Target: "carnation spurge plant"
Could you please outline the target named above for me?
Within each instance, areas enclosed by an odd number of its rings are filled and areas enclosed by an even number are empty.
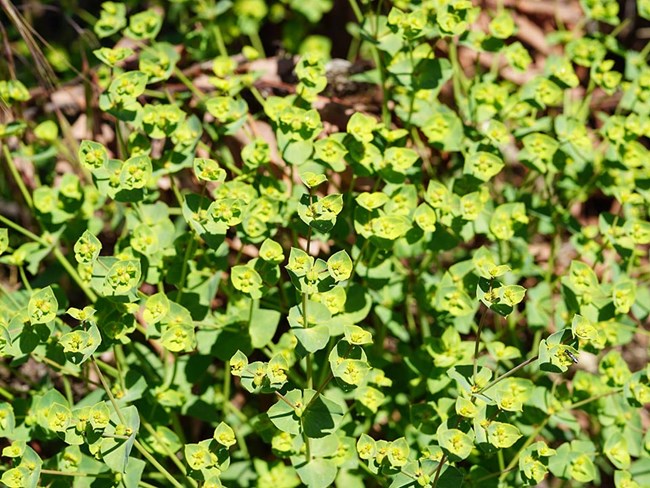
[[[636,1],[637,19],[623,18],[617,1],[523,2],[448,0],[353,1],[235,1],[104,2],[95,13],[67,1],[46,14],[63,13],[82,35],[69,43],[43,38],[32,24],[44,13],[1,0],[5,59],[0,59],[0,137],[3,179],[0,183],[0,390],[1,482],[7,487],[395,487],[611,486],[629,488],[650,486],[649,382],[650,290],[650,87],[649,44],[637,46],[633,28],[650,17],[650,1]],[[331,59],[341,40],[345,41],[350,61]],[[333,18],[338,27],[324,37],[317,25]]]

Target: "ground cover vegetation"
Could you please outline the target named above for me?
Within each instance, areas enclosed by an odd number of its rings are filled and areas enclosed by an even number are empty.
[[[650,310],[650,160],[646,143],[650,130],[650,45],[642,43],[643,19],[650,18],[650,1],[551,1],[382,0],[215,0],[155,2],[26,2],[22,5],[1,0],[0,139],[3,176],[0,180],[0,392],[1,482],[7,487],[354,487],[371,486],[409,487],[650,486],[648,326]]]

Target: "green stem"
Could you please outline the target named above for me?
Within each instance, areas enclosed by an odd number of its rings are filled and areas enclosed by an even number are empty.
[[[113,350],[115,361],[116,369],[118,374],[117,378],[123,391],[127,390],[124,378],[125,378],[125,374],[123,365],[126,364],[126,360],[122,346],[119,344],[113,345]]]
[[[223,395],[223,399],[222,414],[225,419],[228,412],[228,408],[230,403],[231,377],[230,362],[226,360],[224,367]]]
[[[346,292],[352,283],[353,279],[355,275],[358,264],[361,262],[364,252],[365,252],[369,242],[369,239],[366,239],[362,245],[362,246],[357,257],[354,261],[350,276],[346,284]]]
[[[99,379],[106,393],[109,398],[109,400],[113,407],[121,423],[126,425],[127,424],[126,420],[121,411],[111,390],[109,385],[100,369],[96,359],[91,356],[91,360],[94,365]]]
[[[74,400],[70,381],[67,376],[62,376],[62,379],[64,387],[65,395],[67,400],[70,405],[74,405]]]
[[[123,435],[115,435],[105,434],[106,433],[102,434],[102,437],[107,438],[114,439],[123,440],[125,441],[129,439],[129,436]]]
[[[277,395],[279,399],[295,410],[296,408],[296,406],[284,396],[284,395],[277,391],[275,391],[276,397]]]
[[[388,98],[386,94],[386,76],[384,70],[380,52],[374,43],[370,43],[373,57],[380,80],[380,87],[382,92],[381,96],[382,102],[382,121],[387,128],[390,127],[391,115],[388,106]],[[364,16],[357,0],[349,0],[349,4],[360,27],[364,24]],[[377,20],[381,9],[382,2],[378,2],[378,7],[375,16]],[[377,39],[378,22],[376,22],[373,37]]]
[[[94,360],[99,367],[105,372],[115,379],[119,379],[119,371],[115,368],[101,360],[94,358]]]
[[[473,374],[472,385],[476,385],[476,380],[478,369],[478,357],[480,346],[480,338],[485,322],[485,317],[486,319],[488,309],[484,307],[484,309],[480,319],[476,335],[473,362]],[[492,283],[491,281],[488,293],[492,292]]]
[[[443,454],[442,458],[440,459],[439,464],[435,472],[434,478],[432,484],[432,488],[436,488],[441,472],[445,462],[447,459],[447,455]]]
[[[181,276],[179,282],[179,286],[177,294],[175,301],[179,303],[182,296],[186,278],[188,267],[188,263],[191,258],[196,250],[197,241],[193,233],[190,234],[191,241],[186,248],[181,270]]]
[[[640,52],[639,54],[640,58],[641,59],[645,60],[650,53],[650,42],[648,42]]]
[[[183,85],[187,87],[197,99],[201,102],[205,99],[205,94],[199,90],[183,72],[178,68],[174,68],[174,75],[180,80]]]
[[[173,475],[162,466],[144,447],[136,438],[134,446],[147,460],[151,464],[171,483],[171,485],[177,488],[184,488],[173,476]]]
[[[34,241],[46,247],[50,246],[45,240],[23,227],[17,224],[12,221],[1,215],[0,216],[0,222],[1,222]]]
[[[145,482],[141,480],[141,481],[138,482],[138,485],[144,488],[159,488],[149,483]]]
[[[33,210],[33,200],[31,195],[27,189],[24,183],[23,179],[18,170],[12,157],[7,145],[5,143],[2,148],[3,148],[3,153],[6,160],[9,168],[15,181],[18,186],[21,193],[30,210]]]
[[[381,89],[382,113],[382,122],[386,128],[390,128],[391,122],[391,115],[388,106],[388,99],[386,83],[386,75],[384,71],[380,52],[373,44],[372,52],[373,56],[379,76],[380,87]]]
[[[613,395],[622,392],[624,387],[620,387],[612,390],[608,392],[593,396],[588,398],[569,405],[563,408],[562,411],[576,409],[582,406],[605,397]]]
[[[415,84],[414,76],[415,72],[415,64],[413,52],[413,46],[411,42],[409,42],[408,45],[409,60],[411,67],[411,86],[412,90],[410,94],[409,104],[408,117],[406,123],[406,129],[410,131],[411,125],[411,121],[414,108],[414,104],[416,93],[415,89],[413,88]]]
[[[512,375],[517,371],[521,369],[535,361],[538,357],[536,354],[535,356],[518,365],[507,372],[501,375],[487,385],[481,389],[475,394],[483,393],[497,384],[501,381]]]
[[[307,388],[313,389],[313,373],[312,354],[308,352],[306,356],[306,368],[307,384]],[[303,311],[303,321],[304,327],[308,327],[307,306],[308,297],[307,293],[303,293],[302,305]]]
[[[45,469],[41,469],[40,472],[43,475],[65,476],[72,477],[81,477],[104,478],[112,478],[112,474],[106,473],[98,473],[72,472],[65,472],[57,470]]]
[[[263,43],[261,39],[257,30],[253,30],[249,37],[253,46],[258,52],[262,58],[265,58],[266,56]]]
[[[613,31],[608,35],[613,38],[617,37],[629,24],[630,24],[631,20],[630,18],[625,18],[619,25],[615,27]]]
[[[72,376],[77,378],[81,378],[78,372],[71,370],[60,364],[44,356],[40,356],[36,353],[32,352],[31,356],[37,361],[48,365],[56,370],[61,374]]]
[[[227,57],[228,56],[228,52],[224,41],[222,33],[219,25],[215,23],[214,25],[216,41],[217,42],[217,46],[221,56]]]
[[[25,228],[1,215],[0,216],[0,221],[13,229],[45,247],[52,247],[52,251],[55,257],[77,285],[79,286],[93,304],[97,300],[97,296],[84,282],[79,275],[77,271],[69,262],[63,254],[58,246],[58,244],[50,242],[38,236]]]
[[[72,266],[67,259],[60,250],[58,246],[53,247],[53,252],[55,257],[67,272],[73,280],[81,289],[90,301],[93,303],[97,301],[97,296],[84,282],[81,278],[76,270]]]
[[[465,122],[467,122],[469,118],[464,100],[462,86],[462,82],[461,78],[464,73],[458,59],[457,47],[455,42],[452,41],[448,42],[449,54],[449,59],[452,65],[452,82],[454,94],[454,98],[458,109],[461,113]]]
[[[541,431],[546,425],[550,418],[550,416],[545,418],[535,430],[531,434],[526,441],[520,448],[514,456],[508,465],[502,471],[502,473],[499,477],[499,481],[503,481],[507,476],[510,471],[517,463],[523,451],[532,444],[538,435]]]
[[[163,384],[163,388],[169,388],[174,382],[178,367],[178,359],[171,352],[167,351],[165,352],[169,352],[169,355],[171,358],[172,365],[171,369],[167,367],[168,372],[165,379]],[[166,356],[163,360],[165,365],[169,362]]]
[[[587,88],[582,102],[578,111],[577,118],[584,121],[587,117],[589,112],[589,108],[594,90],[596,85],[592,76],[590,76]]]
[[[185,482],[194,487],[198,486],[197,485],[196,481],[187,477],[187,470],[185,466],[178,458],[169,448],[165,442],[160,437],[156,431],[149,423],[142,419],[141,420],[141,424],[157,442],[162,448],[166,454],[178,468],[183,475]]]
[[[364,18],[361,10],[356,0],[349,0],[349,3],[352,9],[356,19],[359,24],[363,24]]]
[[[20,265],[22,266],[18,266],[19,273],[24,287],[31,293],[32,292],[32,288],[29,282],[25,273],[24,266]]]
[[[174,178],[173,175],[170,175],[170,182],[172,191],[177,201],[178,205],[182,208],[184,203],[184,199],[179,190],[177,186]]]
[[[183,488],[183,486],[150,454],[138,440],[134,438],[134,446],[173,486],[177,488]],[[121,423],[126,425],[127,423],[125,418],[121,411],[113,394],[94,357],[91,357],[91,360],[94,365],[99,379]]]
[[[549,258],[547,262],[546,280],[549,285],[552,283],[556,260],[557,252],[561,245],[561,236],[556,232],[551,241],[551,244]],[[555,218],[552,220],[556,220]]]
[[[4,397],[11,402],[15,399],[14,395],[12,394],[4,388],[0,386],[0,395]]]
[[[262,107],[263,111],[266,105],[266,101],[262,95],[257,88],[253,85],[249,89],[251,93],[257,101]]]

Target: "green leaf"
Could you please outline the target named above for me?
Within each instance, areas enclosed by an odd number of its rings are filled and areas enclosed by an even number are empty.
[[[337,467],[334,461],[330,459],[320,458],[312,459],[306,464],[303,457],[303,462],[300,464],[295,464],[295,469],[302,482],[309,488],[326,488],[332,485],[337,475]]]
[[[114,78],[110,85],[109,84],[108,92],[111,98],[114,103],[127,105],[129,103],[133,101],[144,92],[148,78],[146,74],[140,71],[128,71]]]
[[[353,265],[352,260],[344,249],[333,254],[328,258],[327,263],[328,270],[333,279],[338,282],[349,279],[352,271]]]
[[[0,405],[0,435],[9,439],[13,438],[14,434],[14,430],[16,426],[14,413],[13,408],[11,404],[3,401]]]
[[[125,260],[115,262],[107,272],[103,281],[101,291],[104,296],[124,296],[133,291],[139,284],[141,276],[141,266],[139,260]]]
[[[103,38],[108,37],[116,33],[126,25],[126,4],[110,1],[102,3],[102,9],[100,13],[100,17],[94,26],[94,31],[99,38]]]
[[[87,230],[86,230],[76,242],[74,246],[75,259],[81,264],[90,264],[96,260],[102,248],[102,245],[98,238]]]
[[[390,197],[386,194],[382,192],[375,192],[371,193],[367,192],[363,192],[358,195],[355,199],[360,206],[369,211],[377,209],[381,207],[388,202]]]
[[[268,262],[275,264],[281,264],[284,260],[284,255],[282,247],[279,243],[270,239],[265,239],[262,244],[260,248],[259,255],[262,259]]]
[[[320,438],[335,432],[343,418],[344,412],[341,406],[313,390],[309,389],[302,391],[295,389],[288,393],[268,410],[268,416],[277,428],[292,435],[298,435],[301,431],[309,438]]]
[[[51,321],[55,319],[58,308],[58,302],[50,286],[49,286],[32,294],[28,304],[28,315],[31,324],[43,324]]]
[[[298,248],[292,247],[290,253],[289,259],[286,268],[297,276],[302,277],[310,270],[314,263],[314,258],[310,256],[304,251]]]
[[[193,325],[180,324],[171,326],[162,334],[161,341],[162,345],[167,349],[173,352],[179,352],[183,351],[188,352],[194,350],[196,346],[196,342],[195,331]]]
[[[388,448],[388,459],[391,465],[395,467],[401,467],[405,465],[408,461],[409,456],[410,452],[410,448],[408,443],[404,437],[403,437],[391,442]]]
[[[294,389],[285,394],[283,399],[278,400],[274,405],[270,407],[267,413],[272,423],[280,430],[289,434],[295,435],[299,435],[301,431],[301,418],[305,405],[303,401],[301,390]]]
[[[299,342],[305,349],[307,351],[311,353],[324,349],[328,343],[330,335],[328,325],[317,325],[309,328],[296,328],[292,329],[293,334],[295,335]]]
[[[622,314],[628,314],[636,299],[637,290],[635,282],[627,277],[624,277],[617,280],[612,290],[612,296],[617,313]]]
[[[93,141],[83,140],[80,145],[78,153],[79,161],[87,168],[92,171],[104,167],[108,162],[108,153],[105,147],[101,144]]]
[[[89,413],[89,421],[93,428],[97,430],[105,429],[109,425],[111,412],[108,406],[105,402],[101,402],[92,406]]]
[[[156,293],[156,294],[149,296],[146,300],[142,315],[145,322],[150,325],[153,325],[161,321],[170,311],[170,303],[167,297],[164,293]]]
[[[362,434],[357,442],[356,447],[360,458],[364,460],[368,460],[374,458],[376,454],[376,441],[371,437],[364,433]]]
[[[123,164],[120,173],[120,187],[124,190],[138,190],[144,188],[148,183],[152,175],[152,165],[150,157],[142,154],[138,156],[134,156],[126,160]]]
[[[314,188],[318,186],[327,180],[327,176],[324,174],[318,174],[311,171],[300,172],[300,177],[303,182],[306,186],[310,188]]]
[[[186,444],[184,448],[184,456],[187,463],[192,470],[200,470],[213,465],[214,464],[208,446],[204,443],[200,443],[198,444]]]
[[[333,376],[340,379],[348,385],[359,386],[363,383],[370,369],[367,361],[351,359],[344,359],[333,371]]]
[[[423,230],[427,232],[434,232],[436,229],[435,222],[436,224],[437,219],[435,211],[426,203],[421,203],[417,208],[413,216],[415,223]]]
[[[115,67],[119,63],[125,60],[134,54],[134,51],[132,49],[124,47],[115,47],[113,48],[103,47],[93,51],[93,54],[102,62],[107,65],[111,67]]]
[[[604,446],[603,451],[607,457],[617,469],[628,469],[631,463],[631,459],[627,443],[627,441],[621,432],[613,432],[607,439]]]
[[[4,228],[0,228],[0,255],[4,253],[8,249],[9,243],[8,233],[8,229]]]
[[[593,268],[582,262],[575,260],[571,262],[568,279],[572,288],[579,296],[587,292],[594,294],[597,290],[599,285],[598,280],[594,271]]]
[[[281,318],[280,312],[273,310],[254,308],[252,314],[249,326],[249,332],[251,336],[251,342],[254,348],[259,349],[266,347],[271,341],[275,334]]]
[[[220,422],[215,431],[213,436],[216,441],[220,444],[228,448],[237,443],[236,442],[235,434],[232,428],[223,422]]]
[[[67,359],[74,364],[81,364],[87,360],[97,349],[101,343],[101,335],[96,325],[92,324],[87,331],[77,330],[62,335],[58,342],[62,346]]]
[[[580,454],[571,460],[569,471],[572,478],[577,481],[583,483],[588,483],[594,480],[597,474],[596,468],[591,458],[586,454]]]
[[[372,343],[372,335],[371,333],[356,325],[345,325],[344,328],[344,335],[346,339],[350,344],[357,345],[364,345]]]
[[[154,39],[157,35],[161,28],[163,20],[162,14],[152,9],[149,9],[130,16],[128,27],[124,31],[125,35],[135,40],[139,40]]]
[[[253,298],[261,298],[261,290],[263,283],[262,279],[257,271],[251,267],[246,265],[236,265],[231,270],[231,280],[235,289],[242,291],[244,293],[249,295]]]
[[[195,158],[193,162],[194,174],[200,179],[205,181],[222,182],[226,179],[226,173],[224,169],[220,167],[218,163],[215,160],[206,158]]]
[[[518,428],[513,425],[496,421],[492,421],[487,429],[489,443],[498,449],[511,447],[522,436]]]
[[[451,461],[458,461],[467,458],[470,454],[473,448],[473,442],[471,437],[458,429],[448,429],[444,424],[440,426],[437,432],[439,444],[448,455]]]
[[[464,173],[472,175],[483,181],[488,181],[499,173],[505,167],[503,160],[494,154],[483,151],[478,151],[467,158],[465,162]]]
[[[129,460],[129,456],[135,442],[136,437],[140,424],[140,420],[136,406],[127,406],[120,409],[122,416],[127,423],[123,424],[115,411],[110,416],[111,421],[104,431],[104,435],[109,436],[117,436],[126,437],[126,439],[115,437],[105,437],[101,440],[100,447],[100,452],[106,465],[114,471],[122,473],[126,471]]]
[[[15,468],[11,468],[4,472],[1,478],[2,483],[11,488],[25,488],[29,486],[28,482],[31,472],[25,467],[19,466]]]

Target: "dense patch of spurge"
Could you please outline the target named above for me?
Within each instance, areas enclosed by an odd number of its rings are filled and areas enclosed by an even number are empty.
[[[105,2],[95,15],[62,2],[66,17],[91,23],[75,43],[49,38],[44,57],[25,22],[41,15],[3,3],[5,48],[14,54],[0,59],[0,141],[5,177],[0,178],[0,388],[1,483],[9,487],[260,487],[516,487],[536,485],[650,487],[648,324],[650,319],[650,153],[650,87],[649,44],[640,51],[620,40],[636,37],[616,0],[521,2],[450,0],[348,1],[323,0],[233,0],[184,2],[176,0],[138,11],[138,2]],[[54,88],[34,77],[46,71],[48,61],[65,84],[51,76]],[[281,35],[282,52],[267,58],[274,35]],[[650,1],[637,1],[638,15],[650,20]],[[331,56],[349,41],[349,62]]]

